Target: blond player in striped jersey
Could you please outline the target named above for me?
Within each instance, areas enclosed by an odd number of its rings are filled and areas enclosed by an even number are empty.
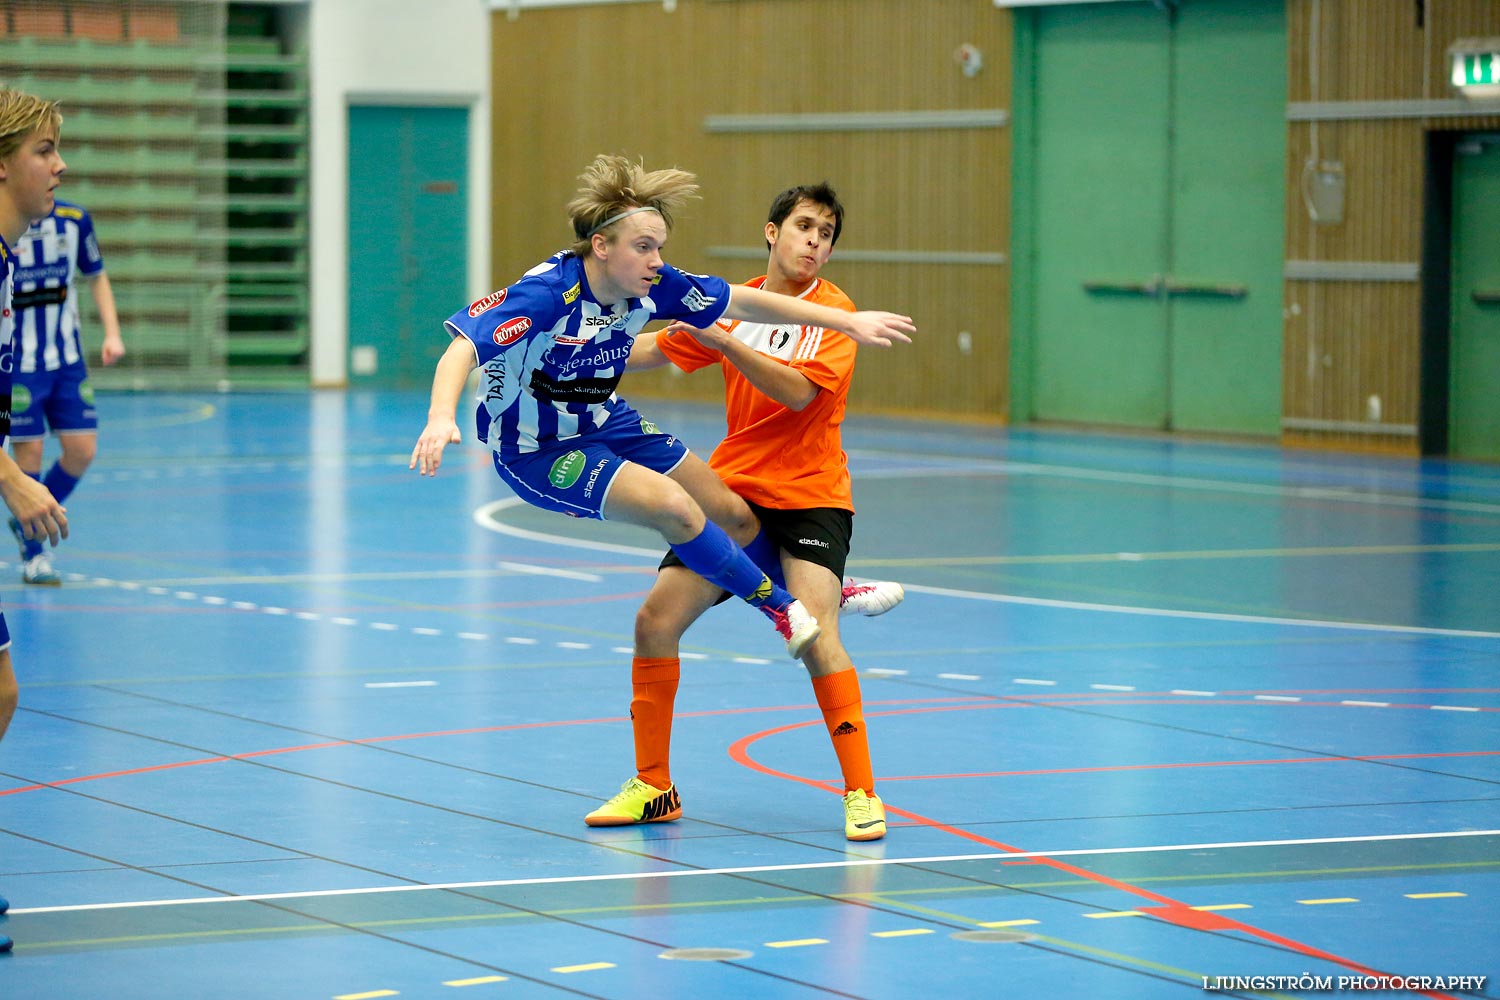
[[[54,545],[68,533],[65,510],[42,484],[25,475],[7,453],[3,443],[9,432],[14,351],[14,325],[11,313],[11,275],[15,262],[11,247],[33,221],[50,213],[55,202],[54,193],[66,168],[58,148],[62,118],[56,104],[12,89],[0,89],[0,409],[0,498],[29,538],[47,537]],[[0,739],[4,735],[18,703],[18,688],[12,662],[10,633],[0,612]],[[10,951],[12,941],[0,934],[0,951]],[[8,908],[8,903],[0,897],[0,914]]]

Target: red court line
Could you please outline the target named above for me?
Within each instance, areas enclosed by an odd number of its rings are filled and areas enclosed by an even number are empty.
[[[338,740],[244,752],[86,775],[0,790],[0,797],[104,779],[139,775],[195,766],[324,749],[439,737],[469,735],[531,729],[627,722],[629,716],[553,721],[379,736],[348,740]],[[805,711],[816,709],[815,705],[804,704],[679,713],[678,718],[684,718],[780,711]],[[933,699],[901,699],[866,703],[872,705],[929,704]],[[938,699],[942,702],[966,703],[991,700],[980,695]]]
[[[1154,907],[1140,908],[1141,912],[1181,927],[1197,930],[1229,930],[1256,937],[1305,956],[1328,961],[1367,976],[1391,975],[1358,962],[1219,914],[1206,914],[1181,901],[1060,860],[1043,856],[1029,859],[1074,876],[1156,903]],[[744,736],[730,746],[728,754],[736,763],[760,773],[842,795],[842,782],[832,783],[798,776],[760,764],[749,755],[749,747],[759,741],[795,730],[823,724],[819,719],[779,727]],[[1000,842],[913,812],[886,805],[886,813],[900,816],[918,824],[1007,853],[1030,853],[1021,848]],[[1461,1000],[1450,994],[1419,990],[1420,995],[1448,1000]]]
[[[399,734],[281,747],[92,774],[0,790],[0,797],[110,778],[132,776],[189,767],[314,750],[450,736],[471,735],[529,729],[625,722],[629,717],[607,717]],[[958,696],[940,699],[893,699],[865,702],[866,706],[918,705],[923,706],[875,713],[881,716],[928,713],[961,709],[1025,709],[1067,704],[1076,706],[1117,704],[1150,705],[1183,705],[1226,704],[1290,707],[1309,706],[1338,706],[1338,703],[1293,702],[1285,703],[1208,701],[1200,698],[1177,699],[1149,697],[1099,696],[1081,694],[1052,696],[1042,705],[1015,698],[988,696]],[[925,778],[1014,776],[1196,767],[1223,767],[1253,764],[1305,763],[1390,759],[1429,756],[1476,756],[1486,752],[1465,754],[1402,755],[1188,763],[1001,772],[975,774],[881,777],[882,781],[921,780]],[[817,706],[802,704],[677,713],[679,719],[784,711],[809,711]],[[1426,705],[1393,706],[1389,708],[1430,709]]]

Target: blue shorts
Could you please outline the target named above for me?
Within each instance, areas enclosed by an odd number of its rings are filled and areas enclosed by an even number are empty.
[[[602,429],[588,431],[568,439],[544,443],[539,450],[503,463],[498,454],[493,455],[497,474],[529,505],[582,518],[604,520],[603,509],[613,480],[627,460],[664,475],[671,473],[685,458],[689,449],[675,436],[663,433],[622,400]]]
[[[38,440],[44,437],[49,428],[56,433],[96,431],[98,424],[93,388],[89,383],[87,368],[82,362],[53,370],[15,374],[12,392],[11,440]]]
[[[0,612],[0,650],[7,649],[11,644],[11,637],[4,616],[3,612]]]

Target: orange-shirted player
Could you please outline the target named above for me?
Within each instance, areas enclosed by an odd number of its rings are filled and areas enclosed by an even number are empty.
[[[627,363],[630,371],[672,363],[687,372],[718,364],[726,382],[727,436],[710,457],[710,467],[749,504],[764,525],[762,537],[780,552],[751,553],[762,567],[779,560],[788,589],[824,626],[803,658],[843,774],[846,838],[857,841],[876,840],[886,833],[884,806],[875,791],[858,678],[838,633],[839,611],[880,614],[903,599],[900,584],[843,585],[852,532],[853,507],[850,477],[840,432],[855,361],[857,343],[838,332],[810,326],[723,321],[704,331],[676,324],[636,339]],[[669,751],[674,702],[680,674],[679,643],[689,626],[725,594],[669,555],[636,619],[631,708],[638,772],[616,796],[585,817],[591,827],[674,820],[682,816],[681,800],[669,774]],[[818,276],[840,234],[844,211],[834,191],[826,184],[790,188],[774,200],[764,231],[769,250],[767,273],[745,284],[852,312],[856,307],[839,288]]]

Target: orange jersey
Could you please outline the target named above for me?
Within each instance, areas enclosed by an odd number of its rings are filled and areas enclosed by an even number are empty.
[[[657,336],[657,343],[670,362],[687,372],[719,364],[726,383],[727,434],[708,462],[731,489],[749,501],[765,507],[784,510],[830,507],[853,511],[851,482],[840,433],[858,345],[840,331],[790,324],[764,324],[721,320],[717,325],[760,353],[793,367],[821,390],[803,411],[792,411],[763,394],[718,352],[704,347],[688,332]],[[826,280],[817,279],[799,298],[852,312],[856,308],[842,290]],[[744,284],[759,288],[766,280],[763,275]]]

